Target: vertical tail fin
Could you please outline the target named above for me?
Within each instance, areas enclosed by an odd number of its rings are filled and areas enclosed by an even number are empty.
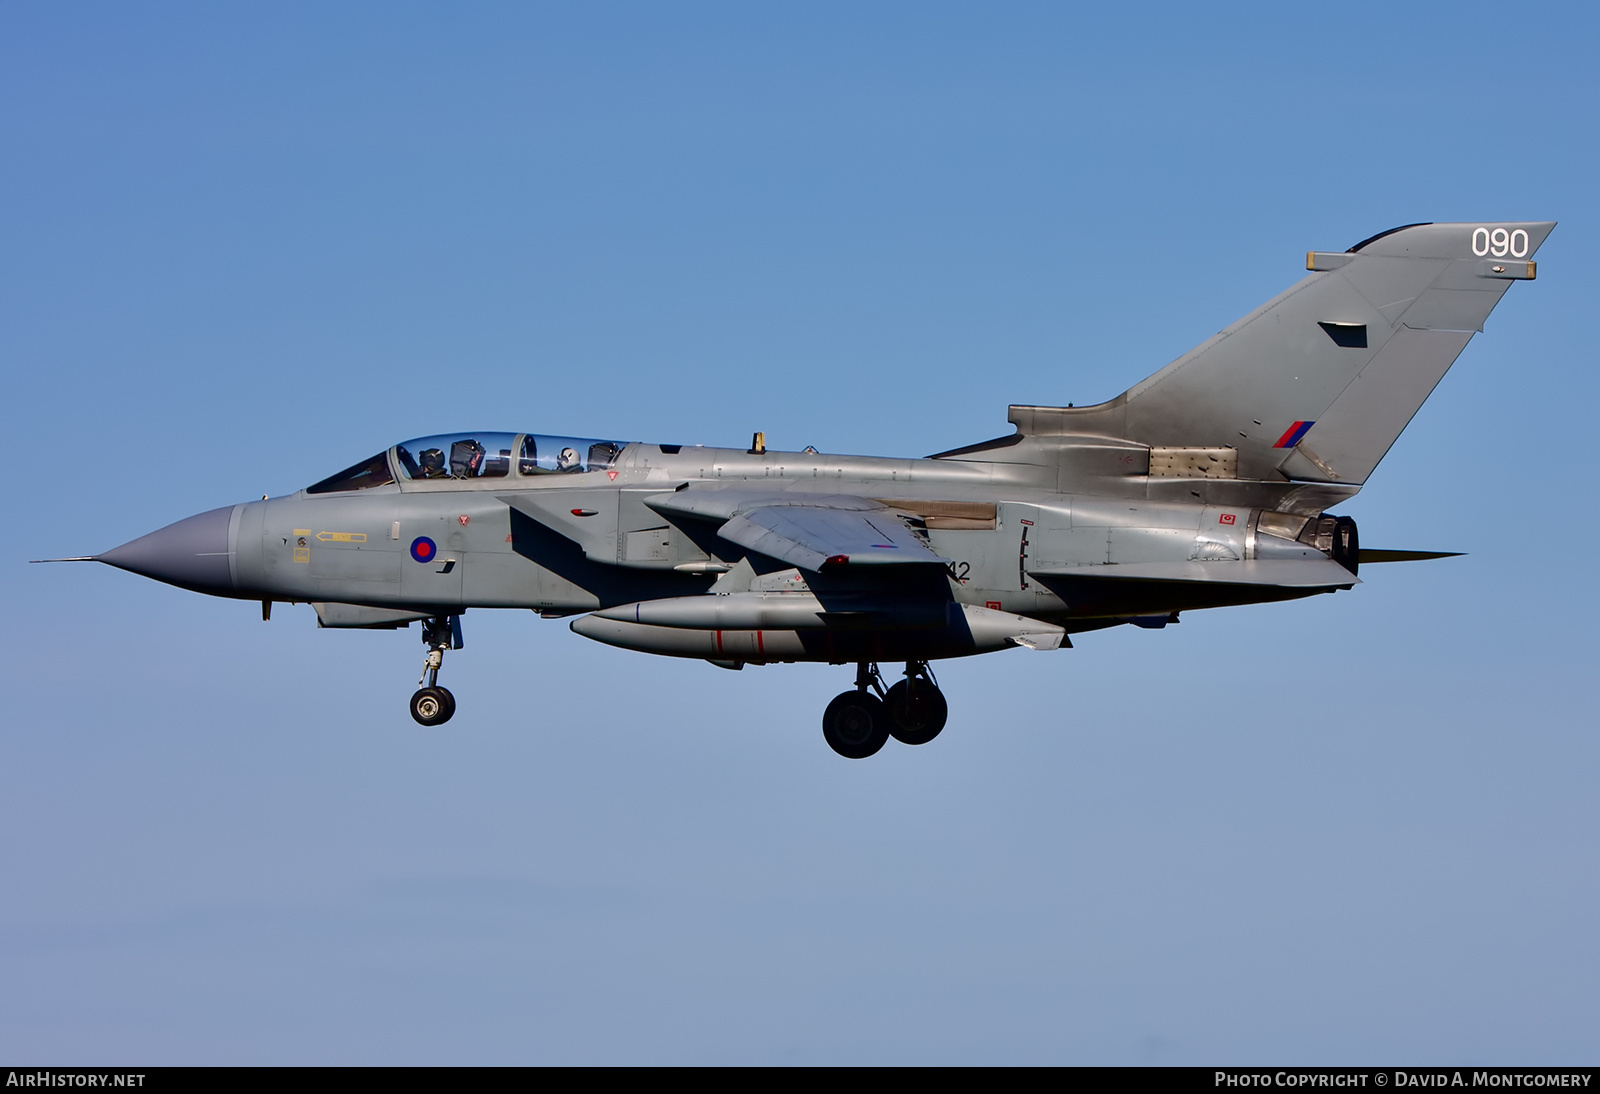
[[[1226,447],[1238,450],[1238,477],[1363,484],[1513,281],[1534,278],[1533,257],[1555,222],[1412,224],[1373,237],[1342,253],[1314,252],[1307,255],[1308,277],[1108,404],[1076,412],[1095,429],[1151,446]]]

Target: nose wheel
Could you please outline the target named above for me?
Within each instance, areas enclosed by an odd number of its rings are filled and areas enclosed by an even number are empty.
[[[455,701],[451,692],[444,687],[432,686],[422,688],[413,694],[410,701],[410,712],[415,721],[424,726],[434,726],[443,724],[449,720],[455,711]]]
[[[947,702],[933,679],[926,662],[908,662],[906,670],[906,679],[885,690],[877,665],[869,662],[859,662],[855,689],[838,695],[828,704],[823,717],[823,731],[826,742],[838,754],[850,759],[864,759],[877,753],[891,736],[902,743],[916,745],[929,742],[944,728],[948,714]]]
[[[462,645],[459,616],[431,618],[423,622],[422,639],[429,648],[422,675],[418,682],[421,687],[410,697],[410,714],[416,722],[424,726],[437,726],[449,721],[457,709],[453,694],[437,682],[444,651],[449,648],[460,649]]]

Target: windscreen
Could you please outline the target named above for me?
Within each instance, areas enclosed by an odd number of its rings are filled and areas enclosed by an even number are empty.
[[[307,492],[314,494],[359,490],[388,484],[394,481],[386,452],[374,456],[323,480],[307,488]]]

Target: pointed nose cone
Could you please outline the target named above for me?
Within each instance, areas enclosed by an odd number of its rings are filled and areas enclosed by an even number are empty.
[[[228,506],[189,517],[96,556],[96,560],[150,578],[202,593],[228,595],[234,591],[230,553],[230,525],[235,506]]]

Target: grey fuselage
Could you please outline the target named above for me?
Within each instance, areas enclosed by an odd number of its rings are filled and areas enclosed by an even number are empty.
[[[522,608],[555,615],[589,612],[624,603],[702,594],[746,553],[718,540],[714,528],[648,504],[687,485],[739,495],[857,495],[873,498],[909,516],[937,553],[951,560],[948,577],[952,600],[1058,623],[1074,631],[1196,607],[1305,596],[1324,589],[1170,586],[1170,596],[1152,599],[1147,585],[1133,597],[1071,596],[1069,580],[1034,574],[1115,564],[1174,563],[1267,557],[1307,557],[1315,549],[1260,531],[1262,508],[1249,500],[1281,502],[1290,490],[1259,498],[1209,499],[1237,483],[1149,475],[1147,450],[1134,446],[1090,445],[1099,493],[1064,493],[1057,489],[1064,463],[1060,448],[1010,444],[956,458],[903,459],[677,446],[627,444],[609,470],[467,480],[405,481],[349,492],[292,495],[242,504],[191,520],[226,518],[226,584],[220,566],[204,581],[178,581],[200,591],[249,599],[356,605],[422,615],[455,615],[468,608]],[[435,546],[428,558],[417,559],[412,545],[425,538]]]

